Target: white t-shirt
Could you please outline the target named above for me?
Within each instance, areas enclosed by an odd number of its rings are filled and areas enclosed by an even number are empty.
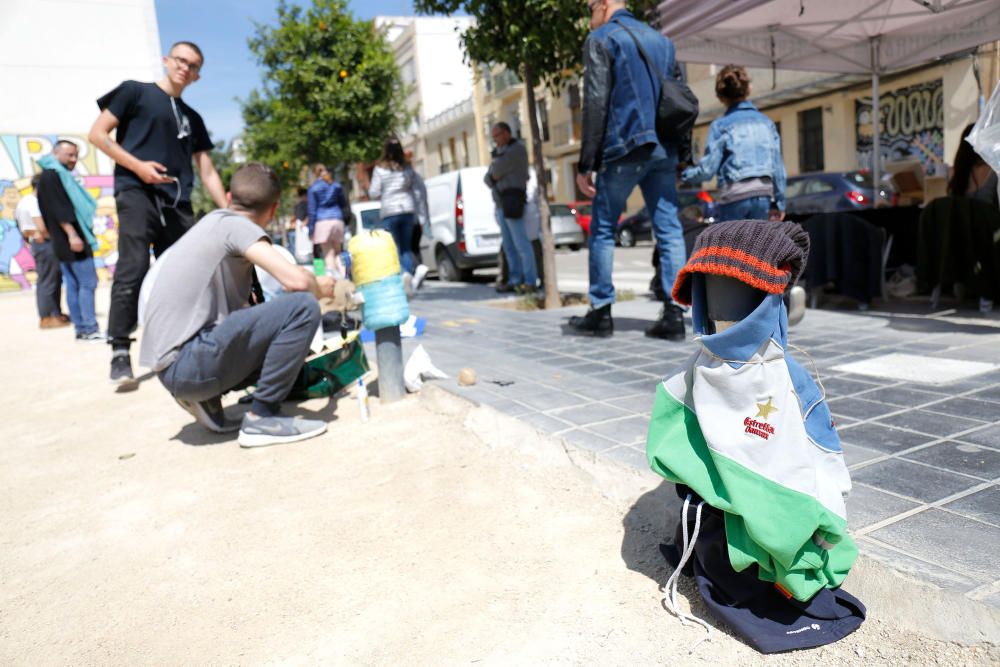
[[[32,193],[22,197],[16,206],[15,211],[15,218],[18,226],[22,233],[36,230],[37,226],[34,221],[33,217],[41,217],[41,214],[37,197]]]

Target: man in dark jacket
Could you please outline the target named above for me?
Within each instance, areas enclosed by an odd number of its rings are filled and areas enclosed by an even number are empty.
[[[85,241],[82,225],[57,169],[46,168],[41,173],[38,185],[38,202],[45,229],[51,240],[53,251],[60,264],[71,319],[75,327],[77,340],[103,342],[106,338],[99,330],[95,312],[95,292],[98,281],[91,246]],[[67,170],[71,172],[77,164],[79,151],[76,144],[66,140],[59,140],[53,148],[53,156]]]
[[[652,217],[653,232],[660,254],[664,303],[659,319],[646,330],[646,335],[671,340],[684,339],[683,309],[672,301],[670,295],[676,275],[686,260],[682,229],[678,216],[676,186],[677,145],[661,145],[656,132],[656,113],[661,83],[656,71],[674,76],[676,65],[673,44],[629,13],[621,0],[590,0],[592,31],[584,45],[583,139],[576,183],[583,194],[594,199],[589,241],[590,309],[585,316],[571,318],[571,325],[581,333],[604,336],[614,333],[610,307],[616,298],[612,278],[614,240],[618,220],[634,187],[639,186]],[[646,64],[636,44],[637,39],[653,63]],[[592,172],[599,173],[596,188]]]

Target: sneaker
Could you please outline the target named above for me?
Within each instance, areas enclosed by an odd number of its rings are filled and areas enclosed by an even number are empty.
[[[507,283],[503,283],[495,285],[495,291],[498,293],[510,293],[516,290],[515,286]]]
[[[226,419],[220,396],[204,401],[190,401],[174,397],[175,401],[185,410],[195,417],[196,421],[209,430],[216,433],[229,433],[240,429],[240,423]]]
[[[413,276],[408,272],[403,272],[401,278],[403,286],[404,292],[408,298],[413,295],[414,289],[412,285]]]
[[[71,319],[68,314],[61,313],[58,315],[54,317],[56,317],[61,321],[67,324],[71,324]]]
[[[113,353],[111,362],[110,380],[113,384],[120,385],[130,384],[135,381],[131,365],[130,355],[128,351],[121,351]]]
[[[293,417],[280,416],[268,417],[259,417],[247,412],[243,418],[238,438],[240,446],[246,448],[266,446],[296,442],[317,436],[327,431],[327,423],[316,420],[308,420],[297,416]]]
[[[92,331],[94,332],[82,333],[77,333],[75,337],[77,341],[90,342],[106,342],[107,340],[106,334],[100,331]]]
[[[570,327],[578,333],[586,335],[592,335],[598,337],[607,337],[613,335],[614,328],[611,313],[611,304],[607,304],[598,308],[591,308],[584,316],[574,316],[570,318],[569,323]]]
[[[659,338],[672,341],[680,341],[685,339],[685,327],[683,317],[683,310],[678,306],[674,304],[663,304],[659,318],[653,324],[645,329],[645,336],[650,337]]]
[[[414,291],[419,290],[429,271],[429,269],[425,264],[420,264],[415,269],[412,280],[412,288]]]

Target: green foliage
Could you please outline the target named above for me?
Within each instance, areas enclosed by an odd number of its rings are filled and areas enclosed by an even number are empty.
[[[476,23],[462,35],[462,43],[468,58],[473,62],[503,65],[512,71],[523,75],[524,66],[530,67],[535,74],[538,83],[554,89],[568,76],[579,68],[583,43],[588,27],[587,4],[579,0],[414,0],[414,7],[418,13],[439,13],[452,14],[461,9],[476,19]]]
[[[335,163],[368,160],[378,155],[385,137],[410,121],[405,105],[406,93],[391,48],[371,21],[359,21],[347,10],[345,0],[314,0],[307,9],[281,0],[277,6],[278,25],[256,25],[256,33],[248,42],[262,69],[263,86],[241,101],[248,157],[273,166],[286,186],[298,182],[302,167],[313,162]]]
[[[225,188],[228,192],[230,179],[237,166],[232,160],[231,145],[227,148],[223,141],[218,141],[210,153],[213,164],[218,172]],[[191,202],[196,220],[215,209],[215,204],[195,170],[195,181],[191,196]]]

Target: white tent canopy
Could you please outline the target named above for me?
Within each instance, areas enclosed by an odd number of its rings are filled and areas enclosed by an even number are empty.
[[[657,27],[675,42],[679,60],[686,62],[726,64],[824,72],[872,74],[873,108],[879,110],[879,76],[885,72],[913,66],[1000,39],[1000,0],[667,0],[658,5]],[[879,155],[878,123],[874,124],[875,155]],[[880,164],[876,160],[872,168],[877,183]]]

